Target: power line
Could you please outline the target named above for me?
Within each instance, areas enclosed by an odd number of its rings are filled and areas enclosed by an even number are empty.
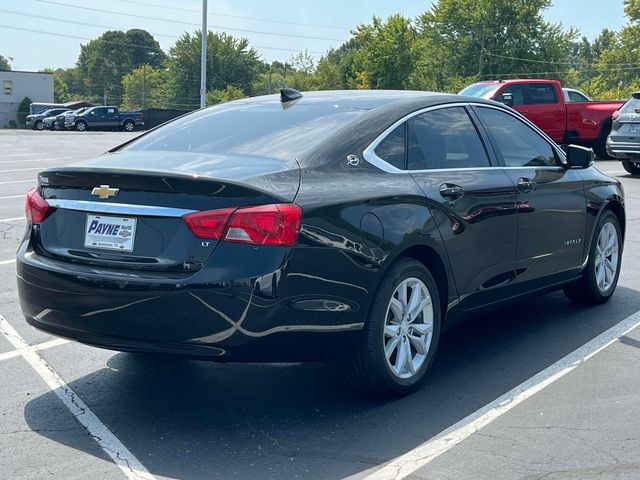
[[[5,28],[61,37],[90,41],[97,41],[109,44],[155,50],[155,48],[134,44],[106,40],[95,38],[84,37],[40,30],[30,29],[5,25],[0,25],[0,28]],[[76,24],[96,27],[108,29],[119,29],[116,27],[112,27],[94,24],[88,24],[81,22],[60,19],[56,18],[18,12],[14,12],[3,9],[0,9],[0,12],[3,12],[30,17],[72,24]],[[308,52],[322,55],[326,53],[321,51],[309,50],[292,49],[280,47],[271,47],[267,46],[251,45],[252,48],[257,48],[265,50],[270,50],[294,52]],[[173,35],[151,33],[153,35],[174,38],[178,39],[181,36]]]
[[[567,62],[540,60],[509,56],[501,55],[488,52],[485,51],[485,54],[491,56],[504,59],[508,59],[536,63],[552,64],[563,65],[575,66],[577,62]],[[638,62],[631,62],[627,63],[606,63],[606,66],[625,66],[638,65]]]
[[[306,23],[264,18],[242,16],[238,15],[215,13],[208,16],[224,17],[263,22],[291,25],[305,26],[341,30],[349,30],[349,28],[332,25],[327,25],[310,23]],[[120,2],[137,5],[154,7],[168,9],[176,11],[180,11],[196,13],[200,13],[200,10],[172,6],[133,0],[114,0]]]
[[[103,13],[107,13],[117,15],[133,18],[138,18],[165,22],[175,24],[179,24],[200,27],[200,24],[196,23],[170,19],[159,17],[146,16],[120,12],[111,10],[100,9],[89,7],[47,0],[36,0],[37,2],[85,10]],[[284,37],[298,38],[318,40],[344,42],[345,40],[337,38],[333,38],[313,36],[292,34],[265,31],[246,29],[242,29],[211,25],[211,27],[220,30],[225,30],[268,35]]]

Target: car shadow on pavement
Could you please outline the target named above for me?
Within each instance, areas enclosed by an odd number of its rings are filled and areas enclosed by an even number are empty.
[[[640,309],[640,294],[635,290],[619,287],[613,299],[606,305],[587,307],[572,304],[559,292],[471,319],[443,336],[436,363],[423,390],[402,399],[387,401],[369,399],[350,389],[341,377],[339,364],[300,364],[288,365],[224,364],[117,353],[110,358],[104,368],[69,382],[71,387],[153,475],[190,479],[290,479],[299,478],[334,479],[362,473],[414,448],[553,363]],[[86,441],[73,442],[69,437],[48,428],[47,411],[60,401],[52,391],[28,402],[24,414],[31,429],[52,440],[95,455],[95,450],[87,451]]]

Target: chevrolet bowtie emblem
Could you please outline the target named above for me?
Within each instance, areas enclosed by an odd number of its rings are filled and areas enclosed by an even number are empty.
[[[106,199],[112,196],[116,196],[120,190],[117,188],[112,188],[108,185],[100,185],[100,187],[94,187],[91,193],[93,195],[100,196],[98,197],[102,199]]]

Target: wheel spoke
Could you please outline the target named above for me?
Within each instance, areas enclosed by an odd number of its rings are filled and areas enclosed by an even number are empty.
[[[396,371],[401,375],[405,369],[406,364],[407,364],[410,357],[410,350],[407,343],[404,339],[405,338],[399,337],[403,339],[399,343],[398,352],[396,360]]]
[[[386,343],[385,348],[385,354],[388,361],[398,346],[400,342],[401,336],[396,336],[398,337],[393,338]],[[396,359],[396,364],[398,363],[398,359]]]
[[[422,294],[421,289],[419,285],[416,285],[412,288],[410,297],[407,306],[407,313],[411,316],[421,303],[422,299]]]
[[[396,324],[389,324],[385,326],[385,335],[389,337],[396,337],[399,335],[400,329],[400,325]]]
[[[417,353],[422,355],[426,355],[426,349],[425,344],[422,338],[410,334],[409,333],[408,338],[410,342],[413,346]]]
[[[407,283],[406,281],[401,283],[398,290],[398,299],[401,304],[403,308],[403,312],[405,310],[408,302],[407,293]]]
[[[413,322],[424,309],[431,304],[431,299],[427,297],[423,299],[421,303],[413,310],[410,311],[410,322]]]
[[[428,323],[414,323],[410,325],[413,332],[417,332],[418,334],[422,336],[427,335],[432,332],[433,326],[431,323],[427,324]]]
[[[393,296],[390,302],[390,309],[394,317],[397,321],[401,321],[403,317],[403,306],[402,304],[399,300],[394,297]]]
[[[598,285],[602,288],[604,289],[603,284],[605,278],[604,267],[601,263],[596,268],[596,281]]]

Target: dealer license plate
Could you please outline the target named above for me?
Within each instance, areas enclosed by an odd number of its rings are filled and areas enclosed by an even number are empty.
[[[136,218],[104,216],[88,214],[86,224],[84,246],[86,247],[129,252],[133,251],[136,228]]]

